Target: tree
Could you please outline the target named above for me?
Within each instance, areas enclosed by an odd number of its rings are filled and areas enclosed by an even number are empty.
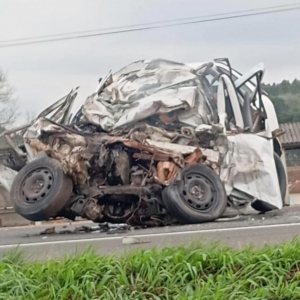
[[[8,83],[6,75],[0,69],[0,127],[4,127],[14,122],[16,118],[17,115],[16,110],[16,100],[13,96],[13,89]]]
[[[300,94],[300,81],[298,79],[294,79],[291,86],[291,90],[292,94]]]
[[[279,93],[280,94],[286,94],[290,92],[290,89],[291,85],[289,81],[285,80],[283,80],[281,84],[278,86],[282,88],[281,89]]]

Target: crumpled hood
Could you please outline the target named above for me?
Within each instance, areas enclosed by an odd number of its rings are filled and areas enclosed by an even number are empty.
[[[207,105],[207,101],[199,75],[197,75],[195,70],[186,65],[161,59],[145,60],[136,62],[124,68],[107,78],[106,85],[100,92],[92,95],[87,99],[83,107],[83,112],[85,120],[90,123],[95,125],[99,125],[106,131],[110,131],[145,119],[154,115],[175,112],[177,119],[184,124],[196,127],[201,124],[210,124],[210,113]]]

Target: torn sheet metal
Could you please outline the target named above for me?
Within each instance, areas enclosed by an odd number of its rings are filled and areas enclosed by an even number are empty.
[[[5,208],[5,209],[13,207],[13,202],[12,202],[9,194],[10,188],[15,177],[17,173],[17,172],[1,164],[0,165],[0,175],[1,173],[0,180],[0,207],[1,209]]]
[[[205,123],[209,123],[209,111],[207,107],[207,100],[201,84],[194,70],[186,65],[160,59],[157,60],[143,61],[134,63],[113,75],[112,83],[107,86],[99,95],[95,94],[89,97],[83,107],[84,118],[90,123],[101,126],[103,130],[108,131],[138,122],[156,114],[164,114],[176,111],[176,119],[183,123],[191,126],[195,126]]]
[[[246,134],[239,134],[234,136],[228,136],[228,150],[224,157],[222,165],[220,169],[220,178],[225,184],[227,194],[237,198],[247,200],[246,197],[248,194],[248,200],[261,200],[271,204],[279,209],[281,209],[283,205],[279,187],[275,162],[273,158],[273,153],[272,144],[267,140],[258,136]]]
[[[17,173],[17,172],[1,164],[0,165],[0,175],[1,173],[0,181],[0,185],[7,191],[9,191],[13,181]]]
[[[176,177],[178,173],[177,167],[176,166],[173,162],[169,161],[165,161],[163,162],[158,162],[157,167],[157,175],[155,178],[156,182],[157,182],[163,185],[169,185]]]
[[[25,143],[30,146],[34,154],[41,152],[51,152],[51,156],[61,162],[64,172],[74,178],[76,183],[84,183],[88,180],[87,153],[87,144],[86,140],[83,136],[68,131],[58,124],[54,124],[50,121],[44,118],[39,118],[28,130],[24,136]]]
[[[202,149],[197,148],[194,152],[187,157],[185,159],[185,163],[187,164],[191,164],[200,163],[202,158],[203,158],[203,154],[201,150]]]

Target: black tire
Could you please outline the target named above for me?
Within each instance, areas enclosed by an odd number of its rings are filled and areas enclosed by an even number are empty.
[[[67,204],[72,194],[73,184],[71,179],[66,176],[57,160],[47,157],[43,157],[34,160],[23,167],[17,175],[14,180],[11,188],[10,195],[15,207],[16,212],[25,218],[32,221],[43,221],[56,216]]]
[[[227,206],[227,197],[224,186],[219,177],[212,169],[204,165],[197,164],[189,166],[182,171],[182,180],[174,183],[164,189],[162,195],[164,204],[169,214],[173,216],[182,223],[200,223],[213,221],[221,216],[224,212]]]
[[[278,177],[278,181],[280,189],[282,201],[284,204],[285,195],[286,197],[287,185],[287,178],[284,166],[278,154],[274,152],[274,159],[277,173]],[[278,208],[270,204],[260,200],[256,200],[256,201],[252,203],[252,207],[256,210],[262,212],[267,212]]]
[[[274,157],[276,168],[276,172],[277,170],[279,184],[282,198],[283,204],[286,195],[287,189],[287,177],[285,169],[283,164],[278,154],[274,153]]]

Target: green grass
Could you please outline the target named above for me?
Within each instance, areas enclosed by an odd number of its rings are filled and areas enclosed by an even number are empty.
[[[57,261],[38,262],[32,263],[26,262],[20,253],[11,253],[1,258],[0,263],[0,299],[66,299],[70,300],[85,299],[197,299],[205,300],[210,299],[230,300],[249,299],[255,300],[270,299],[287,300],[300,299],[300,240],[296,240],[278,247],[267,247],[261,250],[245,249],[239,252],[225,247],[192,245],[188,247],[141,251],[122,257],[97,256],[93,251],[88,251],[77,257],[67,258]]]

